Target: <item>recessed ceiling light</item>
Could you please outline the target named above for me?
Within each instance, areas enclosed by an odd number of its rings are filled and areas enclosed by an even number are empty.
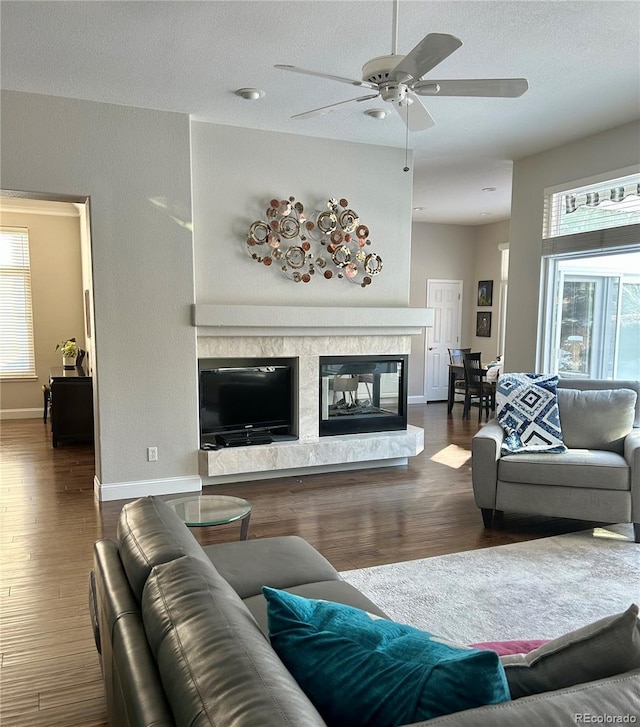
[[[488,192],[492,192],[496,191],[496,187],[486,187],[481,189],[483,190],[481,191]]]
[[[241,97],[246,100],[256,100],[264,97],[265,93],[264,91],[256,88],[241,88],[237,90],[236,89],[235,94]]]
[[[478,214],[480,215],[478,216],[490,216],[493,214],[489,212],[482,212]]]
[[[367,109],[364,113],[369,116],[376,119],[383,119],[387,116],[387,111],[383,109]]]
[[[421,211],[425,208],[423,207],[415,207],[414,206],[413,211]]]

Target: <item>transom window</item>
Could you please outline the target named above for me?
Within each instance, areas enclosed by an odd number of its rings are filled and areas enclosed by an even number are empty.
[[[547,239],[584,232],[622,227],[640,222],[640,175],[633,174],[548,195],[545,199],[545,215],[543,237]]]

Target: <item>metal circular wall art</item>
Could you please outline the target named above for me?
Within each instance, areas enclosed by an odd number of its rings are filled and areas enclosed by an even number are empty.
[[[291,196],[286,200],[272,199],[265,213],[266,219],[251,223],[245,247],[253,260],[266,266],[278,267],[285,276],[295,282],[309,283],[313,277],[346,279],[365,288],[372,283],[372,278],[382,272],[382,259],[377,253],[365,252],[364,248],[370,245],[369,228],[360,222],[358,214],[350,208],[347,199],[329,199],[325,209],[305,214],[303,204]]]

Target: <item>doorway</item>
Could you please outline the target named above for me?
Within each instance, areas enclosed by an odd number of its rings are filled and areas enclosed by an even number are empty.
[[[426,329],[426,338],[424,382],[425,398],[427,402],[446,400],[448,395],[448,348],[457,348],[461,346],[462,310],[463,280],[443,280],[431,279],[427,281],[426,306],[434,309],[434,326]]]
[[[3,406],[0,416],[7,419],[43,418],[46,395],[43,402],[44,387],[48,384],[51,370],[61,366],[61,356],[55,345],[71,337],[77,338],[79,345],[86,353],[83,363],[84,370],[93,377],[94,405],[95,411],[95,353],[89,198],[76,196],[40,194],[9,190],[0,190],[0,209],[3,225],[15,226],[25,231],[30,253],[27,259],[31,284],[32,315],[29,335],[35,354],[34,370],[31,376],[13,381],[3,379]]]

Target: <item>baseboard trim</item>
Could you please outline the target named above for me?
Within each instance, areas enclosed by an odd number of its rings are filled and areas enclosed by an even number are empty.
[[[202,489],[202,478],[198,475],[172,478],[104,484],[100,483],[98,477],[94,475],[94,498],[100,502],[133,499],[153,495],[162,495],[192,493],[199,493]]]
[[[0,410],[0,420],[36,418],[43,419],[43,408],[42,406],[38,408],[10,409],[4,409]]]
[[[423,404],[427,403],[426,397],[423,395],[414,395],[412,396],[408,396],[408,404]]]

